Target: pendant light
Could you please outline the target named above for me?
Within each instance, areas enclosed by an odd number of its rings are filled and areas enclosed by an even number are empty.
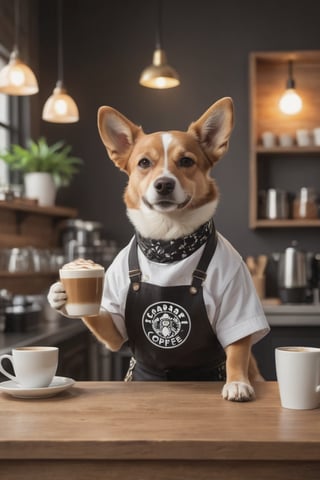
[[[58,79],[52,95],[47,100],[44,106],[42,114],[42,119],[49,122],[56,123],[76,123],[79,119],[79,114],[77,106],[74,100],[68,95],[63,82],[63,39],[62,16],[62,0],[58,0],[58,58]]]
[[[166,54],[162,47],[162,1],[158,0],[157,24],[156,37],[156,44],[153,56],[153,62],[151,65],[144,69],[140,77],[139,83],[145,87],[159,89],[164,89],[178,86],[180,83],[179,77],[175,69],[168,64]]]
[[[39,90],[37,80],[31,69],[24,63],[23,63],[19,57],[19,35],[20,13],[20,0],[15,0],[14,7],[14,45],[13,50],[10,56],[9,63],[5,66],[4,66],[0,72],[0,92],[5,94],[17,96],[23,96],[36,94]]]
[[[296,114],[301,111],[302,106],[302,102],[301,98],[297,93],[295,89],[295,82],[293,76],[293,62],[290,60],[288,63],[288,78],[286,86],[286,90],[281,98],[279,102],[279,107],[282,112],[288,115],[292,115]]]

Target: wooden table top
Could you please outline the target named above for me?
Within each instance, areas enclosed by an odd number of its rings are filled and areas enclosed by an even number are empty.
[[[266,460],[320,460],[320,409],[300,411],[283,409],[280,405],[278,389],[276,382],[267,382],[256,385],[257,398],[254,402],[234,403],[223,400],[220,395],[222,383],[164,382],[77,382],[71,389],[51,398],[22,400],[0,393],[0,459],[76,459],[137,459]]]

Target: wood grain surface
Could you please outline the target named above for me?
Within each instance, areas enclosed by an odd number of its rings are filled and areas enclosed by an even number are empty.
[[[297,411],[283,409],[280,405],[277,383],[267,382],[256,385],[257,398],[254,402],[242,403],[233,403],[223,400],[220,395],[222,384],[218,383],[90,382],[78,382],[72,389],[49,399],[23,400],[0,393],[0,478],[13,479],[63,478],[74,479],[126,478],[135,479],[193,478],[204,479],[251,479],[277,478],[294,480],[319,478],[320,468],[320,410]]]

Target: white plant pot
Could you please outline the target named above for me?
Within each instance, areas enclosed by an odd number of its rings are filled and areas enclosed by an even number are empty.
[[[55,204],[56,192],[56,186],[52,175],[48,173],[42,172],[35,172],[31,173],[26,173],[24,176],[25,194],[26,198],[37,199],[40,206],[52,206]]]

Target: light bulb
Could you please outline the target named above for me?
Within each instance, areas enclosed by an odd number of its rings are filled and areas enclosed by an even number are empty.
[[[282,112],[288,115],[292,115],[296,114],[301,110],[302,106],[302,101],[300,97],[296,92],[294,88],[288,88],[281,98],[279,102],[279,107]]]
[[[57,99],[54,104],[54,109],[57,115],[66,115],[67,111],[67,104],[65,100],[63,99]]]
[[[19,87],[23,85],[25,81],[25,75],[22,69],[18,65],[12,69],[9,76],[11,82],[14,86]]]
[[[167,82],[165,77],[160,77],[156,78],[154,82],[158,89],[159,88],[166,88]]]

